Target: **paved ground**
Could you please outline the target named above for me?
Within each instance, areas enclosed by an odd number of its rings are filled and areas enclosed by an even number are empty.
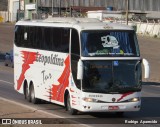
[[[12,24],[6,24],[0,23],[0,52],[4,52],[3,53],[10,51],[13,47],[13,43],[14,33],[14,25]]]
[[[63,127],[61,126],[66,127],[64,126],[69,127],[75,127],[78,125],[74,124],[70,124],[73,123],[73,122],[68,121],[64,119],[58,118],[56,115],[39,110],[37,110],[28,106],[22,105],[18,103],[11,101],[9,101],[0,97],[0,121],[1,119],[1,118],[6,119],[11,119],[15,118],[13,119],[19,118],[23,120],[23,119],[26,120],[38,120],[38,118],[41,118],[41,121],[38,122],[44,124],[43,122],[46,122],[45,119],[43,120],[42,118],[52,118],[53,121],[51,122],[56,123],[51,125],[48,123],[42,126],[42,127],[46,126],[48,127],[52,126],[52,127],[54,126]],[[9,125],[9,127],[20,127],[25,125]],[[78,126],[84,126],[79,124]],[[30,125],[28,126],[32,127],[32,125]],[[64,124],[64,123],[68,123],[69,124]],[[2,127],[2,125],[0,125],[0,127]],[[37,125],[38,127],[41,125]],[[7,126],[5,125],[4,125],[5,127]],[[25,119],[28,118],[30,119]],[[33,126],[35,127],[35,125]]]
[[[139,43],[141,54],[142,57],[147,59],[149,62],[151,71],[150,69],[150,77],[148,81],[153,82],[160,82],[160,39],[148,37],[142,36],[140,36],[138,37]]]

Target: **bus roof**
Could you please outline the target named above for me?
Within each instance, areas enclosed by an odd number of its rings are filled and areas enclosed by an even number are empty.
[[[36,26],[40,26],[57,27],[62,27],[75,28],[79,30],[79,31],[84,30],[113,30],[111,29],[116,30],[135,30],[132,27],[125,25],[117,23],[106,23],[99,21],[101,20],[90,18],[77,18],[61,17],[54,17],[50,18],[42,20],[22,20],[17,22],[16,25],[25,25]]]

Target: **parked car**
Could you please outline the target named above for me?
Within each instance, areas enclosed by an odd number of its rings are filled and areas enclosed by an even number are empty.
[[[4,64],[5,66],[9,66],[13,68],[14,66],[13,59],[14,61],[13,54],[13,50],[9,51],[11,52],[5,54],[5,59]]]

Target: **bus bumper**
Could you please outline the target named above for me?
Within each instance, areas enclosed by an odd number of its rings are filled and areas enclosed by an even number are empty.
[[[135,102],[119,103],[84,103],[83,102],[81,111],[84,112],[120,112],[135,111],[139,111],[141,106],[141,101],[137,101],[139,102]]]

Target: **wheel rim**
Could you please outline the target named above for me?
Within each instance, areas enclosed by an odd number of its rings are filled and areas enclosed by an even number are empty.
[[[30,97],[29,96],[29,90],[27,85],[26,87],[26,98]]]
[[[35,96],[34,89],[32,86],[31,91],[31,100],[33,101]]]

